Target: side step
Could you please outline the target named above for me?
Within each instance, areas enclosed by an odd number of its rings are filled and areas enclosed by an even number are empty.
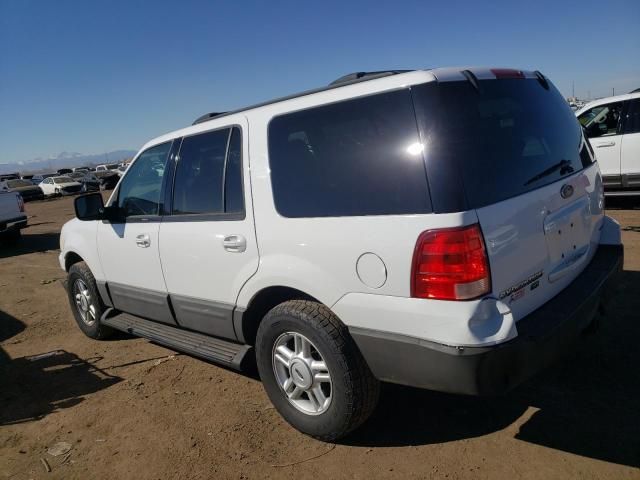
[[[243,360],[252,347],[190,331],[148,320],[125,313],[119,313],[109,309],[101,318],[101,323],[118,330],[142,337],[167,347],[190,354],[203,359],[224,365],[237,370],[241,370]]]

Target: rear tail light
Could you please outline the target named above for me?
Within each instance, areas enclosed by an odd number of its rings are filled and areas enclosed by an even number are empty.
[[[17,194],[17,199],[19,210],[23,214],[25,210],[24,205],[24,201],[21,195]]]
[[[489,265],[482,233],[478,224],[465,227],[424,231],[418,238],[414,253],[411,280],[411,296],[417,298],[424,298],[444,300],[470,300],[481,296],[490,292],[491,286]]]

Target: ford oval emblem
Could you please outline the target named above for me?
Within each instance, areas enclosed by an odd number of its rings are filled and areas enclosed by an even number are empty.
[[[574,188],[570,184],[567,184],[563,185],[560,192],[561,196],[565,199],[570,197],[572,196],[574,192]]]

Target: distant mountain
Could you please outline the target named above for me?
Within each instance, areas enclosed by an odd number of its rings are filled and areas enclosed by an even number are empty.
[[[76,152],[62,152],[56,156],[48,158],[43,158],[39,157],[25,162],[4,163],[0,163],[0,174],[18,172],[23,173],[54,172],[62,168],[70,168],[82,166],[92,166],[107,163],[118,163],[126,159],[132,158],[137,152],[133,150],[117,150],[110,152],[106,152],[102,154],[86,155]]]

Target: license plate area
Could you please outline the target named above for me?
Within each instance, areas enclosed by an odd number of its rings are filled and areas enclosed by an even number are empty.
[[[591,218],[589,201],[587,197],[582,198],[563,208],[548,215],[544,222],[544,230],[549,256],[550,266],[548,278],[550,282],[556,281],[577,266],[585,258],[589,247],[590,237],[590,226]]]

